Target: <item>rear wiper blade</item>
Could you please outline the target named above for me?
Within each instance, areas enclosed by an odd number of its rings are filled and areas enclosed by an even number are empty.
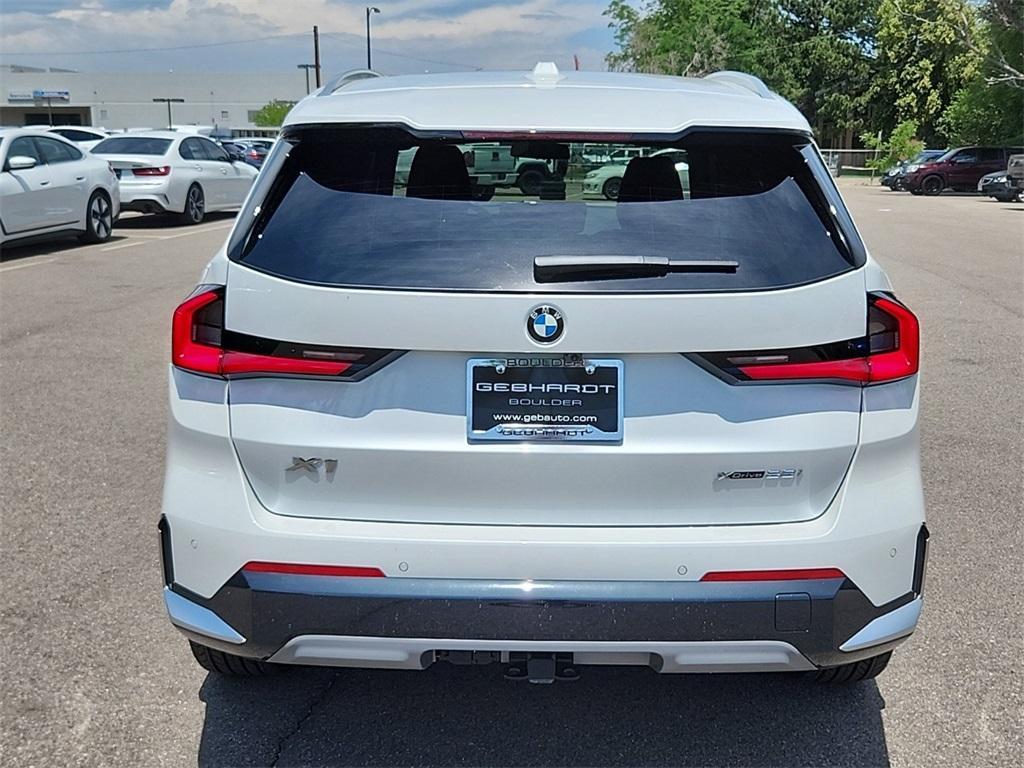
[[[537,282],[568,282],[583,279],[591,280],[660,277],[673,273],[735,273],[739,266],[738,262],[723,260],[680,260],[657,256],[629,255],[547,255],[534,257],[534,277]]]

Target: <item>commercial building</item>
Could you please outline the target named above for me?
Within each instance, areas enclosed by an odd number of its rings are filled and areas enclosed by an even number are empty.
[[[9,65],[0,66],[0,126],[17,126],[47,124],[91,125],[114,130],[168,127],[168,104],[153,99],[184,99],[170,104],[173,125],[194,124],[236,129],[253,129],[256,111],[272,100],[296,101],[306,94],[306,75],[300,70],[283,73],[205,73],[183,72],[149,73],[98,73]]]

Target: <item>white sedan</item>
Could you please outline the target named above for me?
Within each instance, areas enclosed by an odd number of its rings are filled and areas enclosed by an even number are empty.
[[[617,200],[622,179],[629,161],[614,160],[587,173],[583,183],[583,197],[603,197],[609,200]],[[685,196],[689,196],[689,177],[685,151],[676,149],[665,149],[655,152],[650,156],[671,155],[673,160],[676,171],[680,179]]]
[[[90,150],[110,135],[107,132],[97,128],[76,126],[54,126],[43,129],[49,132],[54,133],[78,145],[81,149]]]
[[[93,148],[93,154],[110,162],[120,179],[123,209],[148,213],[178,213],[185,224],[196,224],[202,221],[207,212],[240,208],[258,173],[257,169],[239,161],[232,161],[223,148],[204,136],[167,131],[148,131],[109,137]]]
[[[66,232],[75,233],[85,242],[100,242],[109,238],[119,211],[120,202],[118,181],[110,165],[104,160],[91,156],[58,135],[32,129],[0,129],[0,243],[6,244],[14,240]]]

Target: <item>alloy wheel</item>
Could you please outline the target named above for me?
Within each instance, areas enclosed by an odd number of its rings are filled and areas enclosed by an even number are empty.
[[[101,240],[105,239],[111,234],[112,228],[112,213],[110,204],[103,195],[96,195],[93,200],[89,212],[92,229],[97,238]]]
[[[188,191],[187,204],[187,211],[190,220],[197,222],[202,219],[204,210],[204,201],[201,189],[197,187],[193,187]]]

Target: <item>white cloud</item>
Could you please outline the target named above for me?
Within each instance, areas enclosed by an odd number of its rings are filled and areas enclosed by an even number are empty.
[[[110,5],[108,0],[67,0],[64,7],[45,13],[3,13],[0,38],[1,61],[16,62],[20,54],[51,53],[47,62],[33,56],[26,63],[104,69],[123,59],[100,56],[74,58],[73,52],[205,44],[229,40],[288,35],[297,37],[270,45],[253,44],[148,55],[136,54],[143,69],[169,61],[178,67],[213,66],[218,69],[236,69],[241,62],[264,61],[263,70],[286,66],[309,45],[303,37],[316,23],[327,36],[325,50],[334,46],[340,66],[359,62],[365,22],[365,2],[322,0],[173,0],[165,5]],[[389,55],[385,50],[411,57],[463,62],[470,66],[523,68],[539,57],[569,59],[575,51],[597,66],[605,51],[591,46],[596,39],[600,46],[607,21],[601,16],[607,0],[393,0],[376,0],[383,12],[373,17],[373,40],[382,50],[380,60],[396,71],[418,71],[431,64]],[[576,39],[582,35],[589,45]]]

